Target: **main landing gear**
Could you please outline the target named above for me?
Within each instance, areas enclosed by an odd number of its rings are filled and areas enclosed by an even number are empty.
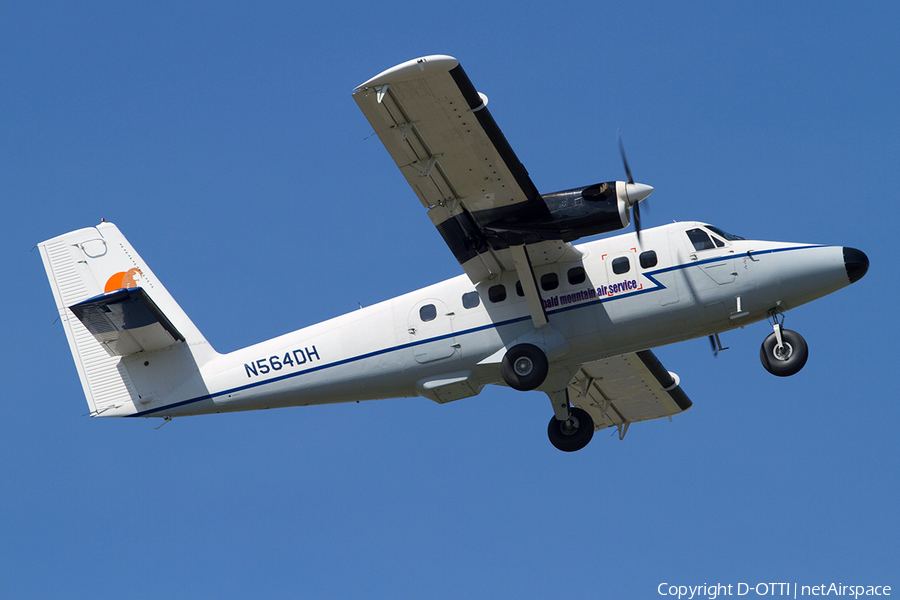
[[[783,329],[783,316],[780,321],[778,311],[774,310],[769,314],[773,321],[774,332],[765,338],[760,349],[760,359],[765,369],[774,375],[784,377],[792,375],[800,371],[806,363],[808,358],[808,347],[806,342],[800,334],[791,330]]]
[[[501,362],[501,373],[504,380],[510,387],[520,391],[529,391],[535,389],[543,383],[547,376],[549,369],[549,363],[547,357],[541,349],[531,344],[523,343],[515,346],[508,350]]]
[[[554,414],[548,425],[548,436],[553,446],[562,451],[573,452],[581,449],[589,443],[594,433],[594,423],[591,416],[583,409],[571,406],[567,389],[549,394],[553,406]]]
[[[555,414],[551,419],[548,426],[548,436],[553,446],[562,451],[573,452],[581,449],[589,443],[594,433],[594,424],[592,419],[586,411],[576,407],[570,407],[568,418],[564,420],[559,420]]]
[[[554,414],[548,425],[548,436],[551,442],[557,449],[567,452],[573,452],[581,449],[589,443],[594,433],[594,424],[590,415],[582,409],[569,405],[568,393],[565,389],[557,392],[549,393],[554,409]],[[512,347],[507,352],[501,362],[501,374],[508,386],[520,391],[536,390],[546,380],[549,370],[549,362],[544,351],[532,344],[522,343]]]

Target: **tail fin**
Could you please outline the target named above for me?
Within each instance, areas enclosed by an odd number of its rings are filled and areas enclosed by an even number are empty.
[[[41,255],[92,416],[124,416],[147,412],[185,385],[194,388],[203,387],[198,368],[217,356],[205,339],[114,224],[104,222],[97,226],[68,233],[39,244]]]

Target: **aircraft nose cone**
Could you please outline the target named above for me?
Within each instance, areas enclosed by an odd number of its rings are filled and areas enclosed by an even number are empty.
[[[641,183],[626,183],[626,191],[629,202],[632,206],[643,200],[654,191],[654,187]]]
[[[846,270],[851,283],[858,281],[866,274],[869,267],[869,259],[865,253],[857,249],[844,247],[843,253]]]

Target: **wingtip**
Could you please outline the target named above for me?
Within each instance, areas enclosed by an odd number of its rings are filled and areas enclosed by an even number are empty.
[[[424,77],[435,72],[451,70],[459,65],[458,59],[447,55],[430,55],[410,60],[390,68],[354,88],[354,92],[395,82]]]

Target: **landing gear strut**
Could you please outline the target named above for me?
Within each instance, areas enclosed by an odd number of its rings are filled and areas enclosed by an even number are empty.
[[[808,360],[808,347],[806,342],[800,334],[791,330],[783,329],[783,317],[779,321],[779,314],[773,310],[770,316],[773,320],[774,331],[764,341],[760,349],[760,359],[765,369],[774,375],[784,377],[792,375],[801,370]]]

